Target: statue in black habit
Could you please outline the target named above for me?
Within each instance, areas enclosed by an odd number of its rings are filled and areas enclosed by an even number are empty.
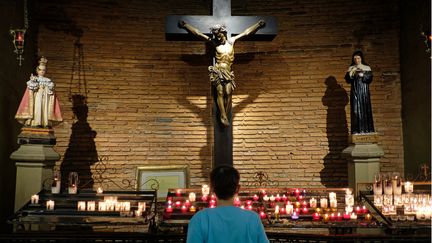
[[[371,68],[367,65],[363,57],[363,53],[361,51],[357,51],[353,53],[351,66],[349,67],[345,76],[346,81],[351,84],[350,98],[351,118],[351,134],[355,134],[370,133],[375,132],[374,129],[372,112],[369,88],[369,85],[372,81],[373,76]]]

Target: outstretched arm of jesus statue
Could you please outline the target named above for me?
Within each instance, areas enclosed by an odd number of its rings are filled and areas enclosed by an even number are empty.
[[[211,38],[201,32],[195,27],[191,25],[186,23],[185,21],[181,20],[180,19],[178,26],[179,24],[179,27],[184,29],[201,39],[205,41],[210,41],[211,39]]]
[[[233,42],[237,40],[255,33],[258,29],[263,28],[265,26],[265,22],[264,20],[260,20],[255,24],[251,26],[238,35],[235,36],[230,39],[233,41]]]

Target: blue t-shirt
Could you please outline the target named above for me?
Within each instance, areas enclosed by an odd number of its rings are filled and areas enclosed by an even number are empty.
[[[265,243],[269,243],[262,223],[257,213],[232,206],[221,206],[223,207],[210,208],[204,209],[193,216],[188,226],[187,243]]]

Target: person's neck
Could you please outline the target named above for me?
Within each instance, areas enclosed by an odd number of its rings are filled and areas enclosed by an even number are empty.
[[[219,206],[233,206],[233,199],[231,198],[226,200],[222,199],[218,199],[217,204]]]

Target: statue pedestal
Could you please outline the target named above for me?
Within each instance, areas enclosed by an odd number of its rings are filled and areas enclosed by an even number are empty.
[[[53,148],[55,141],[52,129],[23,128],[21,133],[18,138],[18,142],[21,146],[16,151],[11,154],[10,158],[16,162],[17,169],[16,180],[15,205],[15,211],[21,208],[25,203],[29,201],[32,195],[41,191],[44,182],[48,179],[52,177],[52,169],[56,161],[60,159],[60,156]]]
[[[350,145],[342,151],[342,155],[348,158],[348,186],[354,189],[357,195],[358,188],[357,185],[359,183],[372,183],[374,179],[374,175],[380,172],[380,159],[384,154],[383,150],[377,145],[377,133],[371,133],[369,134],[355,134],[351,135],[350,140]]]

